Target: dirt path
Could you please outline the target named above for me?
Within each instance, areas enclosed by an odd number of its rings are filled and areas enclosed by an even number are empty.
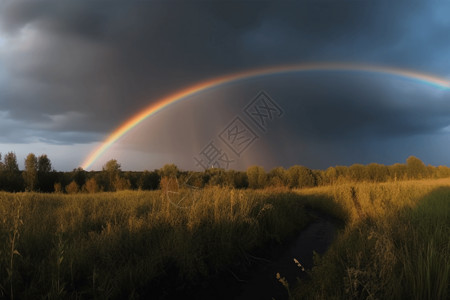
[[[289,245],[286,250],[281,252],[278,257],[270,262],[262,264],[249,274],[247,278],[242,278],[247,281],[241,285],[241,291],[235,299],[266,299],[270,300],[273,298],[277,300],[287,299],[288,295],[286,290],[276,279],[277,272],[287,279],[291,286],[296,283],[296,278],[302,276],[302,270],[293,262],[294,257],[307,269],[313,268],[313,251],[321,254],[325,252],[332,242],[335,236],[337,228],[336,222],[329,217],[320,213],[310,211],[309,213],[316,219],[306,227]]]
[[[313,267],[313,251],[321,254],[325,252],[333,241],[340,222],[317,211],[308,210],[308,214],[313,217],[313,221],[296,236],[288,241],[284,244],[277,246],[271,256],[270,262],[252,257],[253,264],[250,266],[250,270],[237,275],[231,272],[231,271],[224,276],[212,280],[207,287],[199,289],[194,293],[183,293],[182,299],[209,299],[223,300],[236,299],[242,300],[245,299],[272,300],[270,299],[282,300],[287,299],[288,295],[286,289],[277,281],[276,276],[277,272],[287,279],[291,286],[295,284],[297,278],[305,275],[292,259],[296,258],[307,270]]]

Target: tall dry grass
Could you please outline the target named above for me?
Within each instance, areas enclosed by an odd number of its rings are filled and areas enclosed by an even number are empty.
[[[0,298],[57,299],[99,298],[116,299],[146,297],[150,295],[154,298],[165,297],[170,290],[187,290],[195,286],[202,286],[207,276],[227,272],[230,265],[243,263],[252,251],[262,247],[271,241],[281,241],[306,224],[307,220],[298,195],[284,191],[246,191],[213,187],[197,191],[178,191],[187,194],[189,205],[179,206],[174,196],[170,199],[163,191],[127,191],[112,193],[66,195],[29,193],[14,194],[0,193]]]
[[[311,280],[296,286],[296,297],[300,299],[448,299],[450,276],[450,179],[445,179],[433,180],[409,181],[372,184],[345,184],[297,191],[308,198],[309,205],[329,212],[346,221],[346,228],[342,230],[329,250],[323,257],[316,257],[316,267],[310,272]]]

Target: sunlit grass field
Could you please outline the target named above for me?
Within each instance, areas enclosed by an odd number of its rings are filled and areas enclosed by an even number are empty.
[[[175,195],[171,198],[167,191],[125,191],[112,193],[78,194],[0,193],[0,298],[13,299],[88,299],[92,298],[109,299],[140,298],[163,298],[171,295],[167,291],[187,293],[192,289],[205,286],[212,277],[225,273],[229,276],[237,265],[253,256],[272,243],[278,243],[293,235],[306,225],[309,220],[305,208],[319,210],[342,220],[345,225],[326,254],[315,257],[316,265],[301,282],[289,282],[291,297],[301,299],[448,299],[450,266],[450,179],[345,184],[298,190],[279,189],[245,190],[211,187]]]
[[[316,257],[316,267],[309,272],[310,280],[298,283],[293,294],[299,299],[448,299],[450,279],[450,179],[445,179],[433,180],[409,181],[402,182],[345,184],[301,190],[299,194],[307,196],[312,206],[323,209],[346,221],[346,226],[339,234],[327,253],[322,257]]]
[[[286,191],[282,192],[239,190],[212,187],[188,194],[190,205],[182,207],[171,201],[163,191],[128,191],[109,193],[65,195],[55,194],[21,193],[17,194],[0,193],[0,297],[21,299],[56,298],[106,298],[122,299],[145,297],[162,298],[169,291],[179,290],[187,291],[194,286],[201,286],[208,277],[230,270],[230,265],[238,263],[269,243],[281,241],[307,224],[307,218],[297,195]]]

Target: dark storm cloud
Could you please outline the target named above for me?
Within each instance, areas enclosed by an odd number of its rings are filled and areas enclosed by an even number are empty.
[[[363,62],[409,68],[445,76],[450,75],[450,24],[448,16],[450,4],[445,3],[389,1],[307,1],[303,2],[147,1],[9,1],[0,3],[0,112],[4,113],[0,138],[4,141],[27,141],[31,139],[52,143],[86,143],[98,140],[135,113],[160,97],[180,88],[210,77],[255,67],[270,65],[316,61],[346,61]],[[343,84],[333,94],[323,85],[322,94],[311,90],[311,102],[301,104],[305,119],[312,118],[322,121],[289,125],[298,134],[339,140],[353,136],[402,136],[436,133],[448,124],[449,109],[445,99],[431,106],[423,105],[426,93],[411,96],[407,106],[397,105],[393,98],[404,97],[375,84],[364,87],[372,92],[363,95],[362,90]],[[286,88],[286,97],[291,95]]]
[[[450,42],[449,35],[450,25],[445,13],[450,11],[450,3],[444,3],[440,5],[425,2],[381,1],[320,1],[316,3],[306,2],[294,4],[273,4],[270,17],[264,18],[260,26],[247,31],[245,37],[247,49],[254,52],[254,56],[248,57],[256,62],[262,59],[282,59],[286,62],[312,60],[338,60],[367,62],[405,67],[448,75],[448,64],[442,65],[442,59],[449,60]]]
[[[450,126],[450,93],[441,92],[425,86],[403,82],[403,80],[363,74],[344,74],[325,76],[321,74],[291,84],[295,89],[286,90],[284,97],[292,100],[285,104],[287,111],[295,115],[296,119],[289,119],[288,129],[303,138],[333,140],[337,142],[345,140],[355,140],[375,137],[385,139],[408,136],[440,133],[445,127]]]
[[[1,23],[6,36],[6,43],[2,63],[10,73],[9,79],[2,82],[2,108],[15,117],[32,121],[45,121],[45,115],[62,113],[68,110],[80,112],[91,116],[93,120],[101,120],[107,125],[98,127],[92,126],[91,130],[105,131],[117,125],[151,100],[197,80],[238,67],[241,59],[239,53],[239,30],[257,20],[247,13],[229,23],[216,17],[217,8],[176,2],[166,5],[161,2],[136,2],[127,4],[116,2],[72,2],[64,3],[51,1],[42,3],[12,2],[2,8]]]

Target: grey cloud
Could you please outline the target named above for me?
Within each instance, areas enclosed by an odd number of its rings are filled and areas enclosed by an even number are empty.
[[[10,36],[4,59],[0,59],[10,74],[9,81],[1,83],[3,92],[2,109],[7,110],[17,118],[30,120],[43,118],[39,112],[56,114],[71,110],[92,115],[92,120],[100,120],[108,126],[92,127],[94,131],[113,127],[150,102],[178,87],[184,86],[207,76],[212,72],[221,73],[216,69],[229,69],[231,60],[237,65],[239,58],[236,42],[236,30],[224,22],[216,26],[217,21],[208,8],[179,2],[164,5],[159,2],[144,2],[129,4],[114,2],[107,5],[103,2],[81,2],[66,4],[48,2],[49,10],[40,5],[20,1],[6,5],[1,16],[2,27]],[[32,43],[31,47],[19,43]]]
[[[297,85],[297,95],[292,95],[292,99],[299,99],[288,104],[290,111],[297,111],[300,118],[289,126],[293,131],[315,139],[330,139],[338,141],[345,139],[354,140],[377,137],[383,139],[406,136],[438,133],[445,127],[450,125],[450,94],[446,93],[439,96],[432,95],[428,89],[422,86],[416,87],[409,92],[402,91],[394,88],[386,89],[386,78],[378,82],[367,75],[359,80],[356,74],[346,76],[341,74],[338,79],[331,76],[323,77],[319,80],[315,79],[306,80]]]

